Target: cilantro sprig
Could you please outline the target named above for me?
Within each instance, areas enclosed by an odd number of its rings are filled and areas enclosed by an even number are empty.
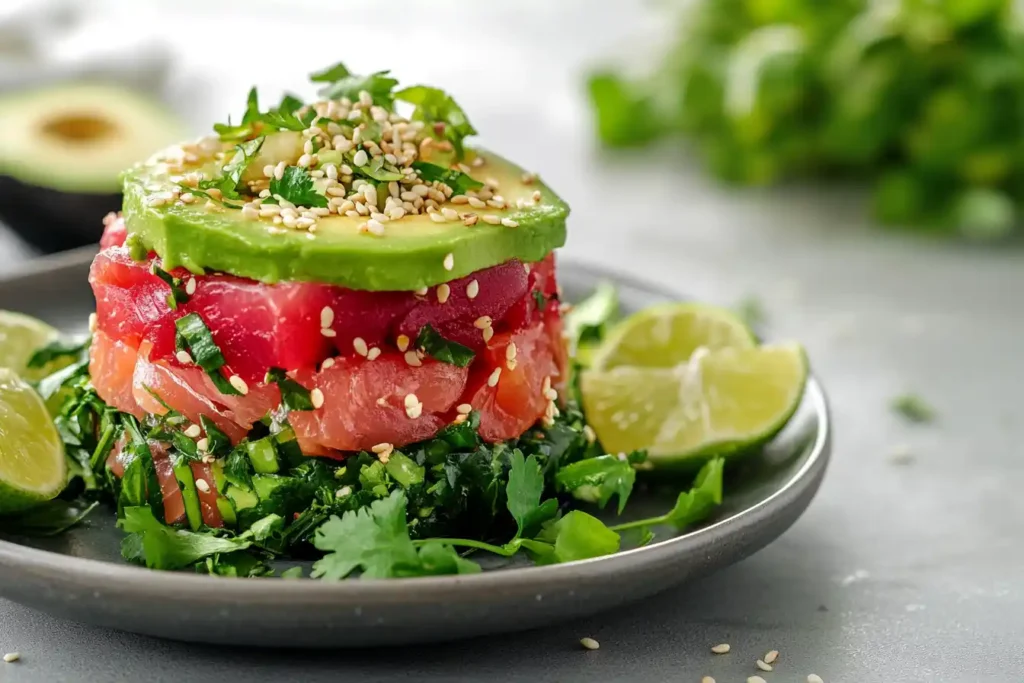
[[[424,161],[416,161],[411,164],[422,180],[429,182],[440,181],[451,187],[455,194],[464,194],[468,191],[483,188],[483,183],[458,170],[450,169]]]
[[[460,367],[467,367],[476,355],[473,350],[461,344],[446,339],[427,323],[421,329],[415,342],[416,346],[432,357],[439,361]]]
[[[325,195],[321,194],[315,190],[313,179],[308,169],[297,166],[289,166],[284,169],[281,179],[275,178],[271,179],[269,187],[272,197],[264,199],[264,203],[277,203],[273,196],[278,196],[298,206],[323,208],[329,204]]]
[[[207,374],[221,393],[227,395],[239,395],[240,393],[224,376],[220,371],[226,364],[226,360],[213,338],[212,334],[199,314],[194,312],[185,315],[175,321],[176,333],[176,345],[178,349],[188,352],[195,363],[201,367]]]

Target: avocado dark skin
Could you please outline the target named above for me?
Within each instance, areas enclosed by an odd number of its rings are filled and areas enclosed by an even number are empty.
[[[121,193],[97,194],[64,192],[28,184],[7,176],[0,176],[0,221],[32,245],[46,253],[51,253],[97,243],[102,232],[102,219],[108,212],[121,210],[122,198]]]

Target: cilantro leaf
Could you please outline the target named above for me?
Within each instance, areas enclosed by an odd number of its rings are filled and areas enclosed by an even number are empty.
[[[480,570],[476,564],[453,556],[454,552],[439,543],[427,544],[418,549],[410,539],[406,516],[407,500],[403,491],[396,490],[387,497],[373,502],[369,507],[347,512],[341,517],[333,516],[316,530],[314,546],[328,553],[314,564],[311,577],[335,580],[343,579],[359,569],[365,578],[382,578],[408,576],[419,576],[442,573],[466,573]]]
[[[680,493],[673,508],[664,515],[634,521],[609,527],[614,531],[636,528],[647,530],[654,525],[667,524],[681,530],[708,517],[721,502],[723,494],[723,476],[725,460],[721,457],[715,457],[708,461],[698,473],[691,488]]]
[[[290,166],[285,169],[281,179],[274,178],[270,182],[270,191],[272,195],[277,195],[297,206],[322,208],[328,205],[327,197],[315,191],[312,177],[307,169],[296,166]]]
[[[506,489],[508,510],[516,521],[518,526],[517,537],[528,537],[544,522],[552,518],[557,512],[557,499],[548,499],[542,503],[541,499],[545,486],[544,476],[537,455],[531,455],[525,459],[521,450],[515,449],[510,456],[510,469]]]
[[[421,179],[427,182],[440,181],[452,188],[454,194],[464,194],[468,191],[483,187],[483,183],[476,180],[466,173],[427,162],[416,161],[411,164],[417,172]]]
[[[150,267],[150,272],[168,285],[171,289],[171,293],[168,298],[168,303],[172,310],[176,310],[178,306],[188,302],[189,298],[181,279],[173,276],[159,267],[154,260]]]
[[[318,91],[318,95],[326,99],[339,99],[346,98],[354,102],[358,100],[360,91],[365,91],[369,93],[375,105],[383,107],[389,110],[393,108],[394,100],[393,88],[398,84],[397,80],[389,76],[390,71],[386,70],[373,73],[367,76],[353,75],[345,70],[345,75],[338,77]],[[337,65],[320,74],[323,78],[318,82],[325,82],[327,75],[334,71],[340,74],[344,65]]]
[[[265,137],[259,137],[237,145],[235,154],[229,162],[224,165],[221,171],[221,175],[215,178],[205,179],[199,182],[199,189],[205,190],[216,189],[220,191],[225,198],[237,200],[242,199],[237,189],[241,182],[241,177],[248,166],[258,153],[264,142]]]
[[[561,490],[569,493],[578,500],[598,504],[602,509],[614,495],[618,495],[618,513],[621,514],[631,493],[636,477],[636,473],[630,462],[611,455],[604,455],[599,457],[585,459],[565,466],[559,469],[555,476],[556,485]]]
[[[288,410],[307,411],[314,409],[310,391],[294,380],[288,377],[283,369],[271,367],[268,371],[265,378],[266,383],[275,382],[280,390],[282,403]]]
[[[375,180],[382,182],[399,181],[405,176],[392,165],[386,164],[384,157],[374,157],[367,163],[362,166],[357,166],[353,163],[350,164],[356,174]],[[349,157],[350,162],[355,153],[351,153]]]
[[[339,62],[334,65],[323,70],[310,74],[310,81],[316,83],[331,83],[351,75],[351,73],[344,63]]]
[[[248,548],[252,542],[240,537],[232,538],[216,536],[211,534],[172,529],[158,521],[149,506],[124,507],[124,515],[118,524],[129,536],[122,541],[122,553],[127,559],[144,562],[147,567],[154,569],[180,569],[191,565],[203,558],[219,553],[227,553]]]
[[[478,133],[469,121],[461,107],[442,89],[421,85],[407,87],[394,94],[395,98],[414,105],[413,119],[435,124],[443,124],[443,137],[451,142],[455,150],[457,157],[461,159],[464,155],[463,141],[465,137]]]
[[[308,128],[318,116],[315,110],[311,108],[301,114],[296,113],[305,105],[303,101],[291,95],[285,94],[279,106],[265,113],[260,115],[260,121],[268,127],[278,130],[303,131]]]
[[[423,350],[429,355],[439,361],[461,367],[467,367],[472,361],[475,355],[472,349],[458,343],[445,339],[427,323],[421,329],[414,344]]]
[[[556,521],[547,525],[536,540],[553,544],[550,554],[545,553],[535,545],[527,548],[538,555],[541,563],[569,562],[612,554],[618,551],[620,546],[620,536],[595,517],[578,510],[573,510]]]
[[[213,129],[223,141],[243,141],[255,132],[254,124],[260,120],[260,113],[257,88],[253,87],[249,92],[247,98],[247,106],[240,125],[232,125],[229,118],[227,124],[215,123]]]

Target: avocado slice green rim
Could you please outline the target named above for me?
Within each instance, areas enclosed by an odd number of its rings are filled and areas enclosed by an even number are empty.
[[[316,233],[282,228],[267,218],[247,219],[238,211],[211,202],[171,203],[155,206],[148,199],[175,186],[165,164],[154,160],[124,173],[124,220],[131,239],[144,248],[156,252],[166,269],[182,266],[195,273],[221,271],[271,284],[284,280],[313,281],[363,290],[412,290],[452,280],[513,259],[529,262],[539,260],[565,243],[568,206],[544,184],[523,172],[519,167],[491,152],[477,151],[485,161],[478,175],[499,181],[499,190],[508,203],[508,209],[453,207],[479,216],[475,225],[467,227],[461,219],[437,224],[426,215],[409,216],[388,224],[386,234],[378,236],[358,231],[364,220],[339,215],[320,219]],[[515,225],[485,223],[484,215],[511,220]],[[519,209],[520,200],[530,199],[530,204]]]

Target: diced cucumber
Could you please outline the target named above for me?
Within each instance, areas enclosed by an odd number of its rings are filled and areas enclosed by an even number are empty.
[[[239,511],[250,508],[255,507],[259,502],[257,495],[250,491],[238,486],[229,486],[225,494],[233,505],[235,511]]]
[[[272,474],[258,474],[253,477],[253,483],[255,491],[260,500],[268,499],[276,488],[288,481],[288,478]]]
[[[391,454],[385,467],[388,474],[404,488],[424,482],[425,471],[424,468],[408,457],[401,453],[396,451]]]
[[[246,445],[247,452],[255,472],[262,474],[272,474],[277,473],[280,469],[276,451],[272,437],[268,437],[252,442],[248,442]]]
[[[237,521],[235,509],[231,501],[226,498],[222,495],[219,495],[216,502],[221,518],[225,525],[234,526]]]

